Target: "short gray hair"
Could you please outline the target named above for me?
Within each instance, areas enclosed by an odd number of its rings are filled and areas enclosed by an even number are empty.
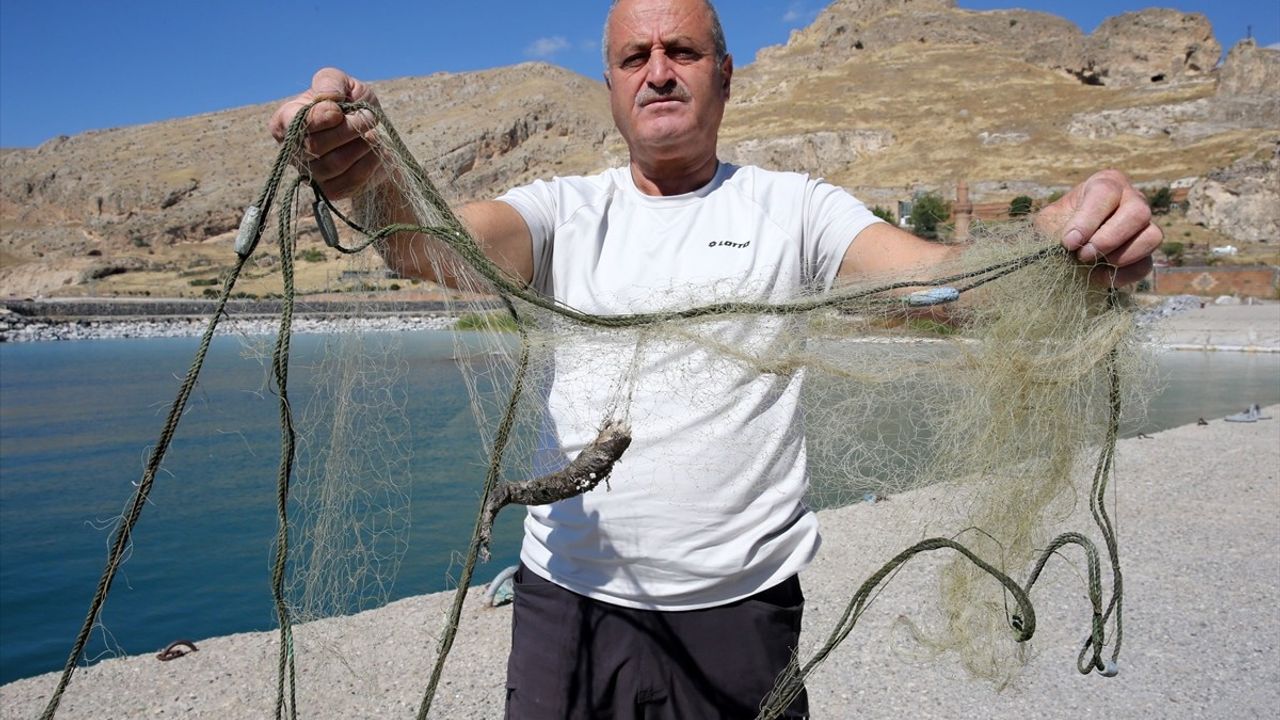
[[[726,37],[718,13],[711,0],[703,0],[704,5],[710,14],[712,37],[717,66],[728,56]],[[609,26],[614,11],[621,0],[613,0],[605,21],[601,45],[603,62],[606,73],[610,69],[609,52]]]

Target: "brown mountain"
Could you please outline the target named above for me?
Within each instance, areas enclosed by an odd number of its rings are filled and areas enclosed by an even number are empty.
[[[1280,144],[1280,52],[1242,44],[1219,66],[1220,48],[1205,17],[1157,8],[1112,18],[1088,36],[1060,17],[1020,10],[979,12],[956,9],[952,0],[838,0],[784,45],[761,51],[755,62],[739,69],[722,137],[722,155],[728,159],[820,174],[884,205],[922,188],[944,188],[966,178],[979,200],[1006,200],[1019,193],[1042,196],[1081,179],[1092,169],[1114,165],[1153,185],[1204,176],[1198,197],[1213,197],[1202,223],[1231,223],[1217,207],[1250,217],[1243,230],[1266,239],[1278,203],[1275,153]],[[242,209],[256,194],[275,152],[265,127],[271,103],[159,123],[60,137],[35,148],[0,152],[0,295],[115,293],[193,294],[231,260],[230,242]],[[526,64],[482,72],[400,79],[377,84],[378,96],[401,134],[450,197],[459,201],[488,196],[537,177],[589,172],[625,161],[625,150],[610,121],[603,85],[551,65]],[[317,263],[301,276],[307,290],[323,288],[334,276],[330,263]],[[1250,173],[1248,208],[1233,207],[1232,173]],[[251,292],[270,291],[266,279],[244,286]]]

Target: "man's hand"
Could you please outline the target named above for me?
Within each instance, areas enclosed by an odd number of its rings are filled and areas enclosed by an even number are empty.
[[[1105,170],[1095,174],[1039,213],[1036,225],[1061,238],[1062,245],[1083,264],[1095,265],[1094,278],[1098,281],[1119,286],[1135,282],[1148,274],[1152,267],[1151,254],[1161,245],[1163,232],[1151,222],[1152,215],[1146,199],[1124,174],[1114,170]]]
[[[368,86],[336,68],[324,68],[315,73],[310,89],[281,105],[270,119],[269,128],[278,143],[283,141],[289,125],[302,108],[317,100],[322,100],[310,109],[306,123],[307,134],[301,155],[296,161],[319,183],[328,198],[337,199],[347,196],[381,174],[382,168],[379,156],[371,146],[376,120],[372,112],[362,111],[348,115],[341,111],[337,102],[363,101],[377,106],[376,96]]]

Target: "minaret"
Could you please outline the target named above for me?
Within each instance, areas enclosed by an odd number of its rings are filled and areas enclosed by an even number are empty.
[[[973,210],[973,206],[969,198],[967,182],[962,179],[957,183],[956,192],[956,201],[953,212],[955,221],[954,241],[963,242],[969,240],[970,226]]]

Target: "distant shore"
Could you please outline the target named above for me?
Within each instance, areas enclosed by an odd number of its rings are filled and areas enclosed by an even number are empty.
[[[1280,352],[1280,303],[1272,301],[1249,305],[1217,305],[1212,303],[1158,319],[1151,324],[1152,339],[1157,345],[1176,350],[1207,350],[1261,352]]]
[[[203,334],[208,324],[208,318],[180,317],[137,319],[102,319],[69,321],[31,320],[16,322],[0,313],[0,342],[37,342],[106,339],[142,339],[176,337],[197,337]],[[363,332],[399,332],[423,330],[447,330],[454,327],[458,317],[441,314],[418,315],[394,315],[353,318],[329,317],[300,317],[293,319],[292,330],[296,334]],[[219,323],[218,333],[225,335],[273,335],[278,331],[279,320],[263,318],[239,318],[231,317]]]
[[[216,306],[213,300],[179,299],[106,298],[90,299],[11,300],[0,302],[0,342],[31,342],[94,339],[192,337],[202,335]],[[439,330],[452,328],[460,312],[492,310],[493,303],[482,300],[462,300],[451,303],[438,296],[347,298],[329,296],[301,298],[295,305],[294,333],[322,333]],[[277,332],[282,304],[280,300],[231,300],[226,307],[226,317],[219,325],[219,333],[264,336]]]
[[[191,337],[202,334],[214,307],[213,301],[181,299],[127,299],[8,301],[0,302],[0,342],[20,342],[128,338]],[[1207,302],[1204,307],[1188,307],[1189,300],[1183,306],[1147,319],[1152,343],[1170,350],[1280,352],[1280,302],[1268,302],[1246,305],[1218,305]],[[446,330],[453,327],[459,309],[489,310],[495,306],[481,299],[449,304],[439,297],[382,296],[362,299],[310,298],[298,302],[294,327],[296,333],[387,332],[425,330]],[[280,300],[243,300],[230,303],[221,331],[230,334],[259,335],[275,334]]]
[[[934,558],[908,564],[873,604],[847,641],[807,682],[814,718],[1040,720],[1101,717],[1123,720],[1272,717],[1280,697],[1280,407],[1272,405],[1263,412],[1276,418],[1243,425],[1214,420],[1120,442],[1114,483],[1125,581],[1125,632],[1118,678],[1078,675],[1075,654],[1089,623],[1081,561],[1069,552],[1054,560],[1034,595],[1038,627],[1026,669],[1011,688],[1001,691],[964,673],[953,655],[932,656],[894,630],[897,617],[930,624],[929,601],[937,595]],[[422,695],[451,593],[437,593],[400,600],[380,609],[297,627],[299,718],[412,718]],[[188,717],[192,720],[271,717],[275,698],[277,633],[255,632],[195,641],[200,650],[167,663],[156,660],[154,648],[136,656],[109,660],[79,670],[63,699],[59,719]],[[887,499],[820,512],[824,541],[816,561],[801,575],[807,599],[802,657],[808,658],[831,630],[857,584],[900,550],[937,530],[957,501],[945,486],[933,486]],[[511,608],[484,608],[479,587],[469,591],[462,626],[432,712],[436,718],[501,718],[504,699],[505,658],[509,647]],[[0,720],[37,717],[57,682],[52,673],[0,686]],[[1054,520],[1054,531],[1074,530],[1097,536],[1082,499],[1071,516]]]

